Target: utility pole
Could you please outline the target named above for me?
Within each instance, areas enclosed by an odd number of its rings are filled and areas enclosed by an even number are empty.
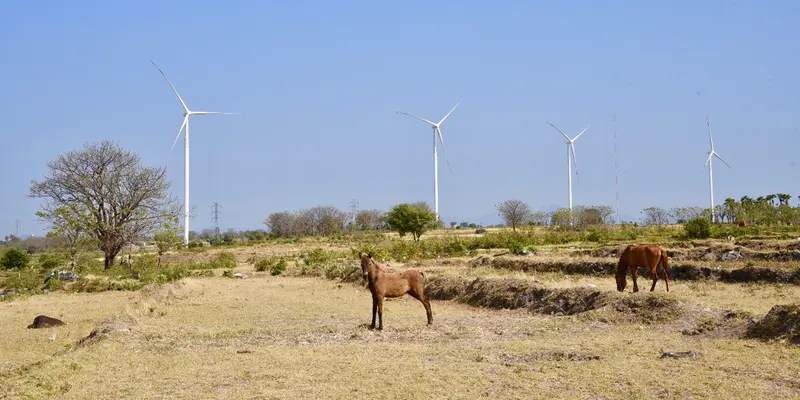
[[[215,227],[215,243],[218,239],[219,233],[220,232],[219,225],[219,216],[220,212],[219,208],[222,206],[217,202],[214,202],[212,208],[212,213],[213,215],[212,220],[214,221]]]

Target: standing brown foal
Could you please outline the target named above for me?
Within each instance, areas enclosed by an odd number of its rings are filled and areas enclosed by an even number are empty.
[[[375,329],[376,325],[376,311],[379,319],[378,331],[383,329],[382,315],[383,313],[383,300],[385,297],[392,298],[399,297],[408,294],[417,299],[424,305],[427,317],[428,325],[432,324],[432,313],[430,303],[424,296],[424,274],[416,269],[409,269],[400,274],[390,273],[386,267],[382,266],[372,259],[371,254],[363,254],[362,252],[361,257],[362,277],[368,281],[373,300],[371,329]]]

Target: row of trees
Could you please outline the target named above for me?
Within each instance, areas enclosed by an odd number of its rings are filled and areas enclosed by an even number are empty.
[[[572,213],[568,208],[559,209],[553,212],[532,212],[530,206],[521,200],[513,199],[498,203],[495,207],[499,214],[504,220],[506,225],[512,227],[513,230],[522,225],[542,225],[565,226],[572,225],[578,227],[584,227],[594,225],[599,225],[613,223],[612,219],[613,209],[609,206],[593,206],[589,207],[581,206],[573,207]]]
[[[353,231],[363,231],[384,230],[388,228],[386,215],[380,210],[362,210],[351,213],[345,212],[333,206],[317,206],[312,208],[294,211],[283,211],[270,214],[264,222],[272,235],[280,237],[325,236],[342,232],[346,230]]]
[[[739,200],[728,198],[720,205],[715,206],[713,212],[714,220],[720,222],[735,223],[744,222],[750,225],[793,225],[800,224],[800,206],[792,206],[790,203],[792,196],[784,193],[778,193],[753,198],[749,196],[744,196]],[[650,225],[660,225],[672,223],[684,223],[699,217],[711,219],[712,215],[711,208],[696,207],[678,207],[667,210],[659,207],[650,207],[642,210],[642,223]]]

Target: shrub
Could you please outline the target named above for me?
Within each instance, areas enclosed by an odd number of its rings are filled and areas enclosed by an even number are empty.
[[[488,231],[487,230],[483,228],[478,228],[480,229],[476,229],[475,234],[484,234]],[[459,225],[458,229],[462,228]]]
[[[282,258],[280,258],[271,268],[270,273],[272,276],[276,276],[281,274],[286,271],[286,261]]]
[[[27,267],[30,261],[30,257],[26,252],[13,248],[7,251],[0,259],[0,265],[5,269],[22,269]]]
[[[44,253],[39,256],[38,260],[39,270],[43,272],[48,271],[59,268],[64,262],[63,258],[56,254],[50,253]]]
[[[592,242],[603,242],[607,241],[607,235],[602,231],[595,230],[590,232],[586,235],[586,240]]]
[[[231,269],[236,268],[237,264],[235,256],[232,252],[224,251],[218,254],[216,258],[212,262],[215,268],[224,268]]]
[[[687,238],[692,239],[702,239],[710,237],[711,233],[711,224],[709,220],[703,217],[699,217],[691,220],[684,225],[684,232]]]
[[[515,255],[521,255],[525,249],[523,244],[519,241],[515,239],[513,239],[508,243],[507,247],[510,253],[514,254]]]

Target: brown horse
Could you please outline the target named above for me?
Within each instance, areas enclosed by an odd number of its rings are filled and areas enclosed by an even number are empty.
[[[620,257],[616,274],[617,290],[623,292],[627,284],[626,279],[627,270],[630,269],[633,281],[633,293],[638,292],[637,278],[638,276],[638,268],[643,267],[649,268],[653,281],[650,292],[654,291],[656,283],[659,278],[659,273],[662,273],[666,284],[666,291],[669,292],[669,282],[667,273],[668,263],[668,257],[666,251],[659,246],[654,244],[649,244],[645,245],[630,245],[625,248]]]
[[[382,315],[383,311],[383,301],[385,297],[392,298],[399,297],[408,294],[422,302],[426,311],[428,325],[432,324],[432,313],[429,300],[424,297],[424,274],[416,269],[410,269],[400,274],[390,273],[386,267],[382,266],[372,259],[371,254],[362,254],[361,258],[362,276],[368,282],[373,301],[371,330],[376,328],[376,311],[379,319],[378,331],[383,329]]]

